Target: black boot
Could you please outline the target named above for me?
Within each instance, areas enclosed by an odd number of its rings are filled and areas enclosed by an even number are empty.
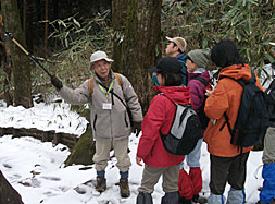
[[[188,200],[183,197],[179,196],[179,204],[191,204],[192,203],[191,200]]]
[[[141,192],[140,191],[137,197],[136,204],[153,204],[152,199],[151,193]]]
[[[199,200],[199,195],[197,194],[198,195],[193,195],[192,200],[193,202],[197,203]]]
[[[128,182],[128,179],[120,179],[120,191],[121,189],[120,193],[121,191],[121,196],[125,198],[128,197],[129,197],[130,194]]]
[[[178,204],[179,202],[179,196],[178,191],[174,192],[170,192],[164,193],[166,194],[162,197],[161,204]]]
[[[104,177],[97,177],[96,190],[96,191],[100,192],[100,193],[105,191],[106,189],[106,181]]]

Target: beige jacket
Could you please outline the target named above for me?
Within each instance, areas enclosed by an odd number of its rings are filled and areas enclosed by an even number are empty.
[[[106,97],[105,93],[100,89],[98,82],[100,81],[95,75],[95,80],[93,80],[93,92],[91,96],[89,96],[88,85],[88,80],[87,80],[77,88],[73,89],[65,86],[61,89],[59,93],[64,99],[67,103],[74,104],[89,104],[90,110],[90,118],[93,135],[95,139],[99,138],[119,140],[128,138],[130,131],[130,125],[129,118],[127,113],[126,108],[118,98],[109,93]],[[125,76],[121,74],[122,85],[120,85],[114,76],[112,71],[113,87],[113,92],[122,98],[128,106],[131,111],[132,116],[134,121],[142,121],[142,114],[141,107],[138,101],[138,98],[132,86]],[[110,110],[110,105],[105,106],[107,104],[113,104]]]

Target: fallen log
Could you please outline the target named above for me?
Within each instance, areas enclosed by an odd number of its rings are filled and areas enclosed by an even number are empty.
[[[31,136],[43,142],[51,142],[55,145],[57,145],[59,143],[63,144],[69,147],[69,148],[73,148],[73,147],[78,140],[78,136],[74,134],[66,133],[56,133],[53,131],[47,131],[39,130],[35,128],[28,129],[22,128],[15,128],[11,127],[9,128],[0,128],[0,136],[7,135],[12,135],[12,138],[19,138],[23,136]]]

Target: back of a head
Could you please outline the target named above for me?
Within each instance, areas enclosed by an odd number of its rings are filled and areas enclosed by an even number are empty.
[[[190,61],[192,61],[198,65],[198,69],[199,68],[211,69],[213,64],[210,58],[210,49],[208,48],[204,49],[194,49],[188,52],[187,56],[192,60]]]
[[[215,45],[212,49],[211,52],[211,59],[215,64],[218,67],[224,68],[235,64],[239,64],[243,62],[242,61],[237,47],[233,41],[227,40],[223,40]]]
[[[181,78],[180,74],[181,66],[177,59],[173,57],[164,57],[160,59],[156,67],[156,71],[160,73],[164,76],[165,80],[165,82],[164,86],[177,86],[181,85]]]

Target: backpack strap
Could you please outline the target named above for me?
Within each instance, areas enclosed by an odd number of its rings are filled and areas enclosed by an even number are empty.
[[[92,96],[93,92],[94,82],[94,78],[92,78],[88,80],[88,92],[89,96]]]
[[[209,84],[208,81],[201,77],[198,77],[193,79],[194,80],[200,81],[204,86],[207,86]]]
[[[115,81],[116,79],[118,83],[123,89],[123,82],[121,74],[117,73],[114,73]]]
[[[235,130],[232,130],[230,125],[228,116],[227,115],[225,111],[224,113],[224,117],[228,130],[231,137],[231,141],[232,140],[234,135],[233,132]],[[220,130],[224,129],[222,128],[224,127],[220,128]]]
[[[89,96],[92,96],[93,92],[94,84],[94,78],[92,78],[88,80],[88,90]],[[122,88],[124,94],[123,86],[123,82],[121,74],[117,73],[114,73],[114,75],[115,79]]]

